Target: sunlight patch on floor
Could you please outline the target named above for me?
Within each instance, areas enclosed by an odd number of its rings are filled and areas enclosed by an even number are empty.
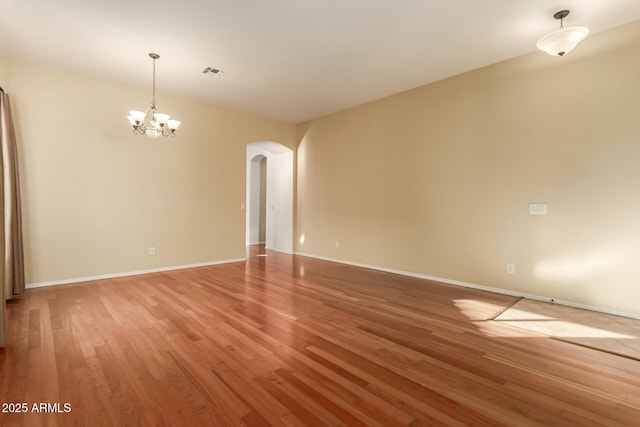
[[[636,359],[640,359],[640,320],[618,316],[546,302],[527,299],[523,299],[494,319],[500,324],[549,336],[576,344]]]
[[[505,309],[504,303],[500,304],[495,304],[473,299],[453,299],[454,304],[460,311],[463,314],[470,320],[487,320],[493,318],[498,313],[499,313]]]
[[[557,337],[572,338],[604,338],[627,339],[634,339],[635,337],[630,335],[617,333],[604,329],[587,326],[572,322],[549,319],[540,319],[540,317],[532,312],[531,318],[509,319],[497,318],[501,323]]]

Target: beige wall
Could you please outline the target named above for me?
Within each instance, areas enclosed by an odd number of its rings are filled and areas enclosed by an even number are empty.
[[[450,279],[640,315],[640,271],[638,264],[640,241],[640,22],[621,28],[593,35],[566,58],[556,58],[537,52],[309,122],[298,126],[297,252]],[[528,203],[548,202],[548,216],[529,216]],[[506,275],[506,263],[516,264],[516,275]]]
[[[159,111],[171,114],[183,122],[177,137],[155,140],[133,134],[126,118],[128,109],[145,109],[150,101],[151,91],[8,58],[0,58],[0,83],[11,96],[20,150],[27,283],[38,283],[206,262],[241,258],[245,257],[245,212],[239,207],[245,200],[245,169],[246,143],[258,140],[271,140],[295,148],[295,126],[285,123],[189,101],[158,92]],[[151,245],[158,249],[154,258],[148,254]]]

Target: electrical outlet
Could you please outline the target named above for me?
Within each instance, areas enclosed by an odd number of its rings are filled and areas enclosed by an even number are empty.
[[[513,264],[506,264],[506,272],[509,274],[515,274],[515,265]]]
[[[151,256],[155,256],[156,254],[156,248],[154,247],[150,247],[149,250],[149,255]]]
[[[340,248],[340,241],[336,241],[335,246],[337,247],[335,248]]]

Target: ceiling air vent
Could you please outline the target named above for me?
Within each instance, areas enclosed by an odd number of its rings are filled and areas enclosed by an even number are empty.
[[[211,67],[207,67],[201,72],[204,74],[210,74],[218,76],[222,76],[225,74],[224,71]]]

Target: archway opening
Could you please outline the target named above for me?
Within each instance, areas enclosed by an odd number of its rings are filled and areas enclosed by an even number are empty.
[[[249,255],[249,246],[263,244],[266,249],[288,253],[293,253],[293,151],[281,144],[271,141],[250,142],[247,147],[246,233],[247,255]]]

